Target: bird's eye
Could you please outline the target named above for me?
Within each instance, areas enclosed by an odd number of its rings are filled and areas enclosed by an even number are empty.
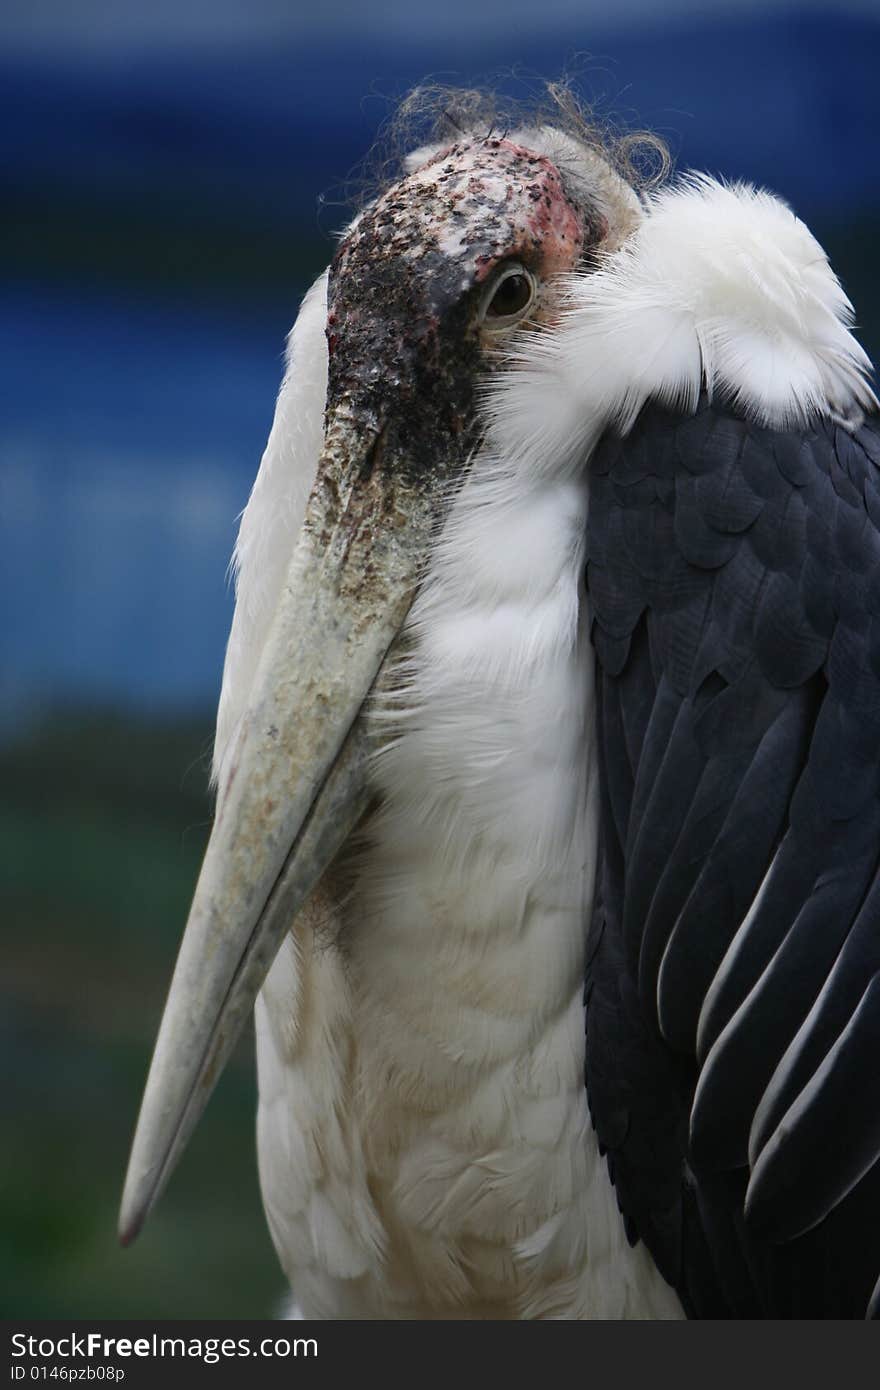
[[[520,320],[532,305],[536,295],[535,277],[523,266],[515,262],[505,267],[492,283],[484,299],[480,316],[488,328],[503,328]]]

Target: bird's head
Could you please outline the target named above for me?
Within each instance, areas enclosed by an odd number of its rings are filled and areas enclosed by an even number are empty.
[[[348,230],[330,267],[327,331],[329,349],[328,428],[341,416],[354,419],[362,439],[383,433],[400,466],[424,474],[425,454],[458,456],[473,441],[476,386],[483,372],[503,358],[503,349],[517,330],[550,323],[558,316],[560,277],[620,238],[622,226],[634,213],[630,199],[611,201],[604,186],[610,171],[602,164],[604,178],[587,197],[583,183],[567,179],[551,158],[513,138],[466,139],[431,155],[377,199]]]
[[[392,187],[358,218],[343,240],[330,269],[328,320],[330,413],[339,403],[370,421],[401,430],[404,450],[419,446],[418,426],[439,427],[456,436],[467,433],[473,414],[474,384],[489,357],[519,325],[545,321],[553,311],[553,279],[577,266],[586,244],[600,244],[607,226],[602,216],[577,206],[552,161],[507,139],[465,141],[441,152]]]
[[[247,704],[224,762],[215,820],[159,1035],[133,1150],[121,1219],[123,1240],[134,1236],[181,1153],[292,919],[363,813],[368,783],[362,712],[407,614],[449,499],[464,477],[480,438],[479,386],[529,330],[551,330],[560,313],[564,277],[620,243],[639,218],[636,196],[596,153],[558,133],[541,128],[507,137],[470,137],[421,157],[358,217],[339,245],[329,273],[327,322],[328,370],[324,441],[307,509]]]

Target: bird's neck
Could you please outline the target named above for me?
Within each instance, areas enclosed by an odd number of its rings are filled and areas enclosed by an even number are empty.
[[[408,624],[404,661],[393,699],[376,712],[377,740],[385,743],[374,768],[384,807],[374,821],[354,898],[368,909],[350,945],[384,1007],[408,1016],[411,1038],[397,1062],[446,1086],[449,1066],[481,1068],[521,1055],[575,997],[580,1008],[585,925],[592,894],[596,851],[596,776],[593,749],[593,666],[582,581],[587,488],[581,482],[548,482],[523,488],[496,466],[476,475],[453,509]]]

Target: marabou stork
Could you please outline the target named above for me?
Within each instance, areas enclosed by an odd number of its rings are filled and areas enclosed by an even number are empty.
[[[589,138],[540,122],[503,132],[475,125],[408,158],[402,176],[362,210],[304,303],[292,333],[275,421],[236,544],[237,595],[216,729],[217,813],[155,1051],[123,1201],[122,1238],[131,1239],[163,1186],[256,999],[259,1170],[270,1230],[301,1316],[405,1318],[864,1316],[880,1303],[880,632],[880,446],[867,358],[849,331],[851,308],[818,243],[786,205],[768,193],[695,175],[639,194]]]

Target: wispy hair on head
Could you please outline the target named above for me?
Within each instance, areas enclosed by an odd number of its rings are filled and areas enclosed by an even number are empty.
[[[517,74],[526,94],[516,97],[490,86],[458,87],[428,80],[409,91],[381,128],[369,157],[347,185],[347,197],[362,206],[405,172],[407,155],[419,147],[452,144],[461,138],[503,136],[525,128],[552,127],[598,155],[637,192],[646,191],[662,183],[670,172],[672,162],[667,143],[650,131],[625,129],[620,121],[599,114],[577,92],[573,78],[565,77],[553,82],[531,82]]]

